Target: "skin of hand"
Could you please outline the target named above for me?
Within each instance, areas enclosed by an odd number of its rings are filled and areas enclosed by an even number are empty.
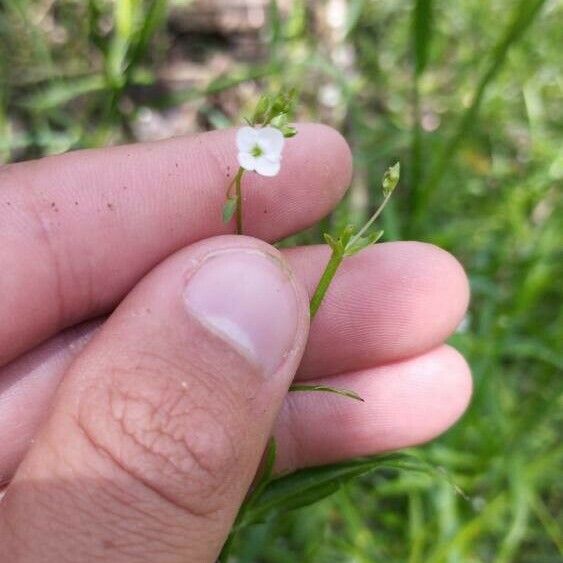
[[[268,244],[317,222],[338,203],[351,179],[351,155],[343,138],[331,128],[313,124],[299,124],[299,135],[287,142],[281,173],[274,178],[245,176],[245,225],[249,236],[237,237],[219,219],[226,186],[237,169],[233,129],[154,143],[72,153],[0,168],[0,305],[0,487],[0,561],[29,563],[90,561],[137,562],[215,561],[254,475],[271,432],[278,442],[277,472],[405,447],[429,440],[451,426],[465,410],[471,394],[470,372],[461,355],[443,343],[464,316],[469,296],[467,280],[457,260],[434,246],[415,242],[381,243],[345,261],[310,327],[307,304],[330,253],[323,245],[279,251]],[[286,392],[293,378],[356,390],[366,401],[361,403],[330,394]]]

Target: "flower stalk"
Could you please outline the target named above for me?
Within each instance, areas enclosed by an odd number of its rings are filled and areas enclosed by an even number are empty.
[[[344,228],[337,239],[327,234],[323,236],[332,250],[331,255],[320,278],[310,303],[310,318],[314,318],[339,268],[346,257],[354,255],[369,246],[377,242],[383,234],[382,230],[366,236],[367,232],[380,215],[387,204],[400,178],[400,164],[396,163],[386,171],[382,179],[383,201],[370,218],[358,232],[354,235],[354,227],[349,225]]]
[[[234,180],[235,184],[236,210],[236,234],[243,234],[243,210],[242,187],[242,179],[244,172],[244,168],[240,167]]]
[[[333,249],[329,260],[318,283],[310,303],[310,319],[314,318],[336,273],[341,264],[344,259],[344,253],[337,249]]]
[[[279,173],[285,139],[296,135],[297,131],[289,122],[289,116],[293,106],[296,91],[281,92],[274,96],[270,95],[264,95],[260,98],[251,120],[247,120],[248,125],[240,128],[236,135],[236,143],[238,151],[237,157],[239,164],[239,170],[227,189],[227,198],[223,207],[223,223],[229,223],[235,215],[236,221],[236,234],[243,234],[243,213],[242,180],[245,172],[253,172],[266,177],[273,177]],[[234,184],[235,194],[231,193]]]

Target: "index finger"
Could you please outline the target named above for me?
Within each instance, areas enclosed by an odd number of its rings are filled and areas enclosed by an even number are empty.
[[[181,247],[207,237],[232,232],[233,226],[222,224],[221,211],[227,186],[237,170],[234,130],[224,130],[185,138],[105,149],[80,151],[27,163],[10,165],[0,169],[0,306],[3,318],[0,327],[0,366],[65,327],[111,310],[145,273],[167,256]],[[281,172],[274,178],[264,178],[249,173],[244,180],[245,233],[272,242],[313,224],[330,210],[341,198],[350,179],[351,155],[343,138],[331,128],[314,124],[299,124],[297,137],[287,141]]]

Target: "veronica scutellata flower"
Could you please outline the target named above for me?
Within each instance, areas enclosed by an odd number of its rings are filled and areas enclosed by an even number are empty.
[[[241,167],[248,171],[254,171],[261,175],[270,177],[278,174],[281,164],[282,152],[285,140],[283,133],[279,129],[270,126],[262,127],[252,127],[246,126],[241,128],[237,131],[236,140],[238,151],[238,161]]]

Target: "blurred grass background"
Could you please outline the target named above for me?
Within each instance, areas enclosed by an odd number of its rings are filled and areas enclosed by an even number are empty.
[[[348,198],[324,224],[292,238],[288,243],[318,242],[321,231],[364,219],[377,202],[383,169],[400,158],[403,172],[402,184],[383,221],[387,240],[413,238],[436,243],[457,255],[469,273],[474,297],[468,315],[451,342],[467,355],[474,373],[475,391],[470,410],[458,425],[433,443],[417,450],[427,460],[446,469],[468,497],[464,498],[443,480],[422,473],[374,474],[353,483],[318,505],[278,517],[245,533],[236,543],[236,560],[275,562],[550,562],[563,561],[562,512],[563,416],[561,290],[561,253],[563,234],[561,211],[563,102],[562,87],[563,5],[555,0],[417,0],[400,2],[395,0],[193,0],[0,0],[0,163],[80,148],[165,137],[237,123],[264,89],[294,86],[300,91],[299,118],[326,121],[343,132],[354,150],[356,173]]]

